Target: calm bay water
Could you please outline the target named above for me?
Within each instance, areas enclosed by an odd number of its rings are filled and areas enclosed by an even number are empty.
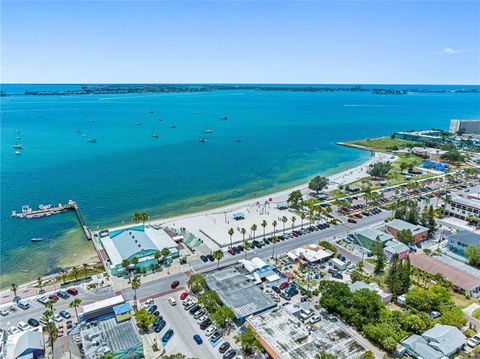
[[[42,203],[66,202],[71,198],[78,202],[89,225],[93,228],[117,224],[130,219],[133,212],[143,210],[156,217],[190,212],[286,188],[304,181],[308,177],[317,173],[329,174],[358,164],[368,157],[368,153],[338,146],[334,142],[392,134],[393,131],[436,127],[447,129],[451,118],[480,118],[480,94],[442,93],[415,93],[403,96],[389,96],[344,92],[324,93],[290,92],[217,91],[204,93],[44,96],[13,95],[1,98],[1,277],[0,287],[8,287],[12,281],[20,282],[33,279],[57,267],[77,260],[93,249],[84,239],[73,213],[34,220],[12,219],[10,215],[12,209],[20,210],[23,203],[35,207]],[[54,90],[79,87],[74,85],[2,85],[3,92],[20,94],[27,90]],[[21,156],[15,155],[13,147],[18,130],[24,147]],[[30,243],[31,237],[44,237],[47,242],[36,244]],[[97,143],[87,143],[87,138],[97,138]],[[208,143],[199,143],[201,137],[208,138]],[[213,133],[205,134],[204,129],[213,129]],[[220,120],[221,115],[227,115],[229,120]],[[155,131],[160,138],[151,137]]]

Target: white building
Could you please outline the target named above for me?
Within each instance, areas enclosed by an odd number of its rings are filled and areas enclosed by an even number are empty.
[[[459,119],[453,119],[450,121],[450,125],[449,132],[455,134],[460,130],[464,130],[465,133],[470,134],[480,134],[480,120],[478,119],[465,120]]]
[[[469,216],[478,217],[480,214],[480,201],[474,199],[458,196],[453,198],[452,198],[451,202],[445,204],[445,213],[450,216],[464,220],[466,220]]]
[[[21,332],[8,336],[6,344],[5,359],[26,359],[43,357],[45,350],[44,336],[43,335],[42,329],[43,328],[39,327],[32,330],[25,331]]]

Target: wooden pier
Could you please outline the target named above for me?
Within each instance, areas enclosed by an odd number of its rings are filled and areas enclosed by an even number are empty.
[[[40,205],[38,210],[34,210],[27,205],[22,206],[22,211],[20,212],[13,210],[11,216],[17,218],[22,218],[29,219],[45,217],[65,212],[71,210],[75,211],[78,220],[87,239],[92,240],[92,234],[85,221],[78,205],[75,201],[71,200],[66,204],[59,203],[56,207],[49,205]]]

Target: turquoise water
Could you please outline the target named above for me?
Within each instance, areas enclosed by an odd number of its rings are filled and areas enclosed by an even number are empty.
[[[12,280],[24,281],[76,260],[92,249],[83,237],[73,214],[64,214],[36,220],[22,220],[9,217],[12,209],[20,210],[23,204],[59,203],[73,199],[78,202],[89,226],[94,228],[117,224],[130,219],[133,212],[143,210],[156,217],[189,212],[279,190],[304,181],[308,177],[317,173],[332,173],[360,163],[368,157],[368,153],[335,145],[335,142],[390,134],[394,131],[435,127],[447,129],[451,118],[478,118],[480,114],[480,94],[442,93],[416,93],[403,96],[382,96],[363,93],[256,92],[243,90],[194,93],[49,96],[9,96],[1,98],[1,258],[1,287],[8,286]],[[8,93],[21,93],[25,90],[78,88],[74,85],[3,85],[2,90]],[[16,157],[13,147],[16,131],[20,132],[23,154]],[[44,237],[47,242],[34,244],[29,241],[33,237]],[[97,143],[86,143],[87,138],[97,138]],[[199,143],[201,137],[208,138],[208,143]],[[220,115],[228,115],[228,121],[220,120]],[[213,129],[213,134],[204,133],[204,129]],[[152,138],[153,131],[159,133],[159,138]]]

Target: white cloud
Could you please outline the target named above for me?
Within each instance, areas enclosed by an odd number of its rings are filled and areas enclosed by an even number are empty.
[[[456,49],[447,47],[440,51],[433,51],[434,54],[441,54],[452,55],[468,51],[465,49]]]

